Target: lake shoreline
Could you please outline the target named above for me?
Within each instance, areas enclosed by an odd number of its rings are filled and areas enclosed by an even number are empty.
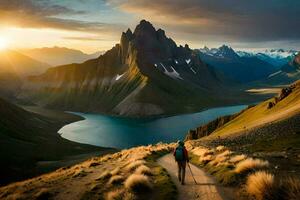
[[[218,117],[235,113],[247,107],[247,105],[234,105],[236,106],[217,107],[203,110],[200,112],[189,114],[184,114],[162,117],[132,118],[99,114],[73,112],[67,111],[67,113],[79,116],[84,119],[67,125],[61,128],[58,132],[63,138],[80,143],[103,147],[109,147],[121,149],[142,145],[154,144],[158,142],[173,142],[180,139],[184,139],[188,131],[189,130],[202,124],[213,120]]]

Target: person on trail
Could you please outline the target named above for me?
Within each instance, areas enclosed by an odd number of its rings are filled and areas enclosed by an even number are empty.
[[[184,142],[179,140],[178,145],[175,149],[173,154],[177,163],[178,167],[178,178],[182,185],[186,184],[185,183],[185,177],[186,163],[190,161],[189,160],[188,153],[184,145]]]

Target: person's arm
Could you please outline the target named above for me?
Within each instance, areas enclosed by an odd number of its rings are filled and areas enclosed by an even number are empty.
[[[184,148],[184,152],[185,156],[187,162],[189,162],[188,151],[187,152],[186,148]]]

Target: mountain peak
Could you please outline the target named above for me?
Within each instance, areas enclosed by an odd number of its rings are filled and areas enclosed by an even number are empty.
[[[156,34],[156,30],[155,29],[151,23],[145,20],[141,20],[139,24],[136,27],[134,33],[134,35],[138,36],[147,34],[151,35],[155,35]]]
[[[233,51],[233,49],[231,47],[224,44],[220,47],[219,46],[219,50],[228,51]]]
[[[126,32],[126,35],[132,35],[133,34],[130,28],[128,28]]]
[[[226,57],[235,58],[239,57],[236,53],[231,47],[226,45],[223,45],[220,47],[219,48],[215,55],[221,57]]]

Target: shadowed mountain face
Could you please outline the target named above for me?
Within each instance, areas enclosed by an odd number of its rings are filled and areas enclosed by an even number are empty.
[[[281,67],[281,69],[274,73],[270,75],[265,79],[259,82],[257,82],[261,85],[268,85],[266,86],[273,85],[287,85],[292,83],[300,79],[300,53],[298,53],[292,61],[285,65]]]
[[[230,47],[224,45],[217,49],[211,49],[205,48],[200,50],[200,56],[203,61],[215,67],[215,69],[222,71],[225,75],[241,83],[245,83],[261,79],[267,76],[276,71],[276,67],[275,67],[267,62],[262,60],[255,56],[245,56],[241,57]]]
[[[0,52],[0,96],[7,98],[13,98],[20,88],[23,78],[29,75],[35,75],[40,74],[46,71],[49,67],[49,65],[40,62],[22,54],[18,52],[14,51],[7,50],[7,51]]]
[[[22,96],[42,105],[68,110],[100,112],[112,114],[136,116],[171,114],[182,112],[194,111],[204,107],[217,105],[220,102],[224,101],[225,96],[216,102],[216,96],[224,96],[217,93],[224,93],[222,78],[211,68],[201,61],[197,53],[191,50],[187,45],[178,47],[174,41],[166,36],[164,31],[160,29],[156,30],[151,24],[143,19],[132,34],[131,29],[126,32],[122,33],[120,43],[96,59],[89,60],[81,64],[71,64],[52,68],[42,75],[30,77],[24,88]]]
[[[27,49],[21,50],[22,53],[33,58],[49,64],[50,65],[54,66],[63,65],[71,63],[81,63],[87,60],[99,57],[103,52],[100,51],[93,54],[86,54],[78,50],[60,47],[50,47],[52,48],[47,48]]]

